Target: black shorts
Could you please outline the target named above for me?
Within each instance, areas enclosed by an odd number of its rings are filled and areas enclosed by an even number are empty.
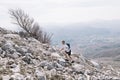
[[[71,49],[69,52],[65,51],[67,55],[68,54],[70,57],[71,53]]]

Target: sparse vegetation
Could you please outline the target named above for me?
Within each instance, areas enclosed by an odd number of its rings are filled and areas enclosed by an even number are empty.
[[[50,43],[51,41],[51,39],[52,35],[47,33],[46,31],[45,33],[37,22],[35,22],[33,18],[29,18],[31,17],[27,14],[21,9],[17,9],[13,10],[15,9],[11,9],[10,8],[9,13],[11,17],[14,21],[13,24],[15,24],[19,26],[24,30],[22,31],[20,31],[19,34],[23,37],[33,37],[43,43]]]

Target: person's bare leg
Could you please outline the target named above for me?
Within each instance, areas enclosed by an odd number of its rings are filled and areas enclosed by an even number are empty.
[[[67,59],[70,61],[72,61],[72,57],[66,53]]]
[[[70,56],[72,55],[68,55],[69,58],[71,63],[74,63],[74,61],[72,57]]]
[[[67,53],[65,52],[64,51],[65,58],[69,60],[70,60],[70,59]]]
[[[69,54],[68,56],[70,61],[72,61],[72,58]]]
[[[72,62],[72,57],[70,55],[69,57],[71,60]]]
[[[67,58],[67,56],[65,52],[64,53],[65,58]]]

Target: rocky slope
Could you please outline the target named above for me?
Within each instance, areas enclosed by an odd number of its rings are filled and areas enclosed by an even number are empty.
[[[8,31],[6,32],[1,29],[0,32],[0,80],[119,80],[120,78],[120,69],[115,69],[110,65],[101,64],[94,62],[96,61],[85,59],[82,55],[78,54],[72,54],[72,56],[75,62],[73,63],[66,62],[64,59],[64,57],[55,47],[45,44],[40,43],[40,42],[35,39],[30,37],[28,38],[23,38],[18,35],[19,34],[14,34]]]

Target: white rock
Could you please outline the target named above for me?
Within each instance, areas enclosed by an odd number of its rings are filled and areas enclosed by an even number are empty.
[[[51,53],[51,58],[53,59],[57,59],[62,57],[57,53]]]
[[[36,68],[35,73],[37,75],[44,75],[43,72],[38,69],[40,68]]]
[[[73,64],[72,66],[73,72],[77,73],[78,74],[84,74],[84,66],[79,64]]]
[[[80,77],[76,80],[85,80],[84,77]]]
[[[93,67],[100,68],[102,67],[96,62],[92,60],[89,61],[95,66]]]
[[[21,47],[21,52],[27,53],[28,49],[24,47]]]
[[[87,80],[90,80],[90,76],[87,74],[90,73],[89,69],[88,71],[87,69],[84,74],[86,76]]]
[[[40,64],[40,67],[44,67],[47,66],[48,62],[47,61],[44,61],[40,62],[39,66]]]
[[[52,54],[48,51],[43,50],[43,54],[46,56],[50,56]]]
[[[20,36],[16,34],[7,34],[3,36],[7,39],[19,39],[20,41]]]
[[[20,71],[20,65],[13,64],[15,67],[11,69],[14,73],[19,73]]]
[[[60,64],[60,65],[65,67],[66,66],[69,64],[62,58],[59,58],[58,60],[58,64]]]
[[[50,69],[51,75],[56,75],[57,73],[56,69],[52,69],[51,71]]]
[[[59,64],[55,61],[55,63],[54,61],[52,65],[56,68],[63,68],[63,66]]]
[[[3,51],[0,47],[0,53],[1,55]]]
[[[13,47],[14,43],[11,41],[6,41],[6,42],[2,47],[3,50],[13,49]]]
[[[3,75],[2,78],[2,80],[9,80],[10,78],[10,76],[8,75]]]
[[[71,67],[77,70],[80,70],[84,68],[84,66],[79,64],[75,64]]]
[[[1,55],[0,53],[1,58],[2,57],[5,57],[6,53],[4,50]]]
[[[13,52],[15,53],[11,54],[11,57],[15,59],[19,58],[19,55],[22,55],[17,52]]]
[[[36,77],[37,75],[38,80],[46,80],[45,74],[42,72],[37,68],[35,72]]]
[[[63,58],[59,58],[58,61],[66,62]]]
[[[119,80],[120,78],[120,77],[114,77],[111,79],[115,80]]]
[[[10,77],[13,78],[16,80],[23,80],[24,78],[24,76],[19,73],[15,73]]]
[[[27,39],[29,42],[34,43],[39,43],[40,45],[40,42],[34,38],[31,37]]]
[[[28,80],[26,79],[30,80],[34,80],[33,76],[30,74],[26,73],[26,75],[25,80]]]

